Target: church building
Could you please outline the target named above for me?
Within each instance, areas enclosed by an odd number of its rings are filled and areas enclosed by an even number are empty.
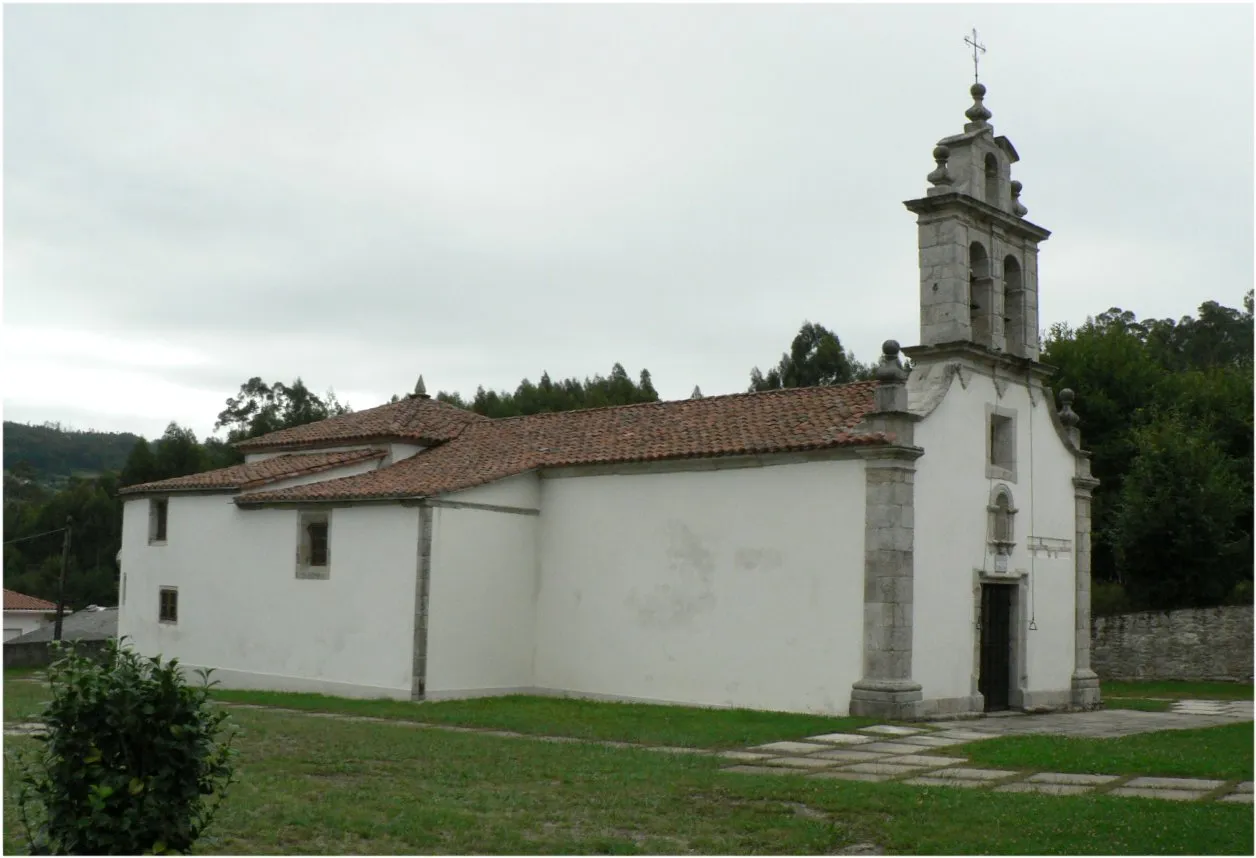
[[[1049,389],[1050,368],[1039,363],[1038,252],[1049,231],[1029,221],[1011,170],[1019,155],[1007,137],[995,136],[979,82],[962,132],[938,141],[925,194],[904,204],[916,218],[919,250],[919,345],[885,342],[874,380],[836,386],[737,394],[492,420],[416,393],[401,401],[243,441],[244,465],[125,488],[118,631],[140,651],[212,669],[223,686],[421,700],[518,692],[910,719],[1014,709],[1091,708],[1099,703],[1099,682],[1089,665],[1091,475],[1069,392]]]

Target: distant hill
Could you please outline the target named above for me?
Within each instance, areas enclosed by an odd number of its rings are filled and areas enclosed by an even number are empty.
[[[68,430],[53,422],[39,426],[3,421],[3,467],[7,473],[23,462],[29,465],[37,482],[47,485],[57,485],[72,476],[91,476],[110,470],[117,471],[121,469],[139,436],[129,433],[115,433]]]

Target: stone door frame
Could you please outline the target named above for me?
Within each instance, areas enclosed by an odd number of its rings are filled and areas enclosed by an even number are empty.
[[[985,712],[984,695],[979,691],[981,650],[982,586],[988,584],[1015,588],[1011,595],[1010,620],[1010,639],[1011,651],[1008,657],[1012,668],[1012,676],[1009,682],[1009,710],[1024,709],[1028,683],[1027,654],[1028,615],[1026,611],[1029,589],[1028,571],[1021,569],[1003,573],[973,569],[973,636],[970,693],[977,706],[977,711]]]

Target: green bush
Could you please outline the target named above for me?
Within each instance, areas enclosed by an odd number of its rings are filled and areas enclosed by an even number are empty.
[[[232,737],[222,729],[227,713],[209,702],[208,672],[200,671],[201,684],[188,685],[176,661],[142,657],[122,643],[111,641],[103,654],[91,657],[63,645],[49,669],[51,698],[40,717],[47,731],[37,751],[23,762],[18,793],[19,811],[33,854],[73,855],[170,854],[187,852],[212,819],[234,777]]]

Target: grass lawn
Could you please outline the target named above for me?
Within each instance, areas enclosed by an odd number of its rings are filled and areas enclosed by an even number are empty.
[[[968,757],[972,765],[1020,769],[1033,769],[1072,773],[1123,774],[1244,780],[1253,780],[1253,723],[1245,723],[1191,730],[1171,730],[1133,735],[1115,739],[1096,739],[1053,736],[1007,736],[944,749],[948,753]]]
[[[704,709],[689,707],[592,701],[569,698],[515,695],[467,700],[415,703],[385,699],[361,700],[300,693],[219,690],[214,696],[221,701],[503,730],[536,735],[554,735],[645,744],[702,748],[735,748],[838,731],[849,731],[879,722],[871,719],[770,712],[742,709]]]
[[[1120,697],[1104,697],[1103,702],[1103,708],[1111,710],[1132,710],[1158,712],[1170,711],[1173,705],[1171,701],[1133,697],[1124,698]]]
[[[230,719],[243,730],[237,742],[241,778],[199,851],[203,854],[591,854],[595,853],[830,854],[854,843],[872,842],[895,854],[1251,854],[1254,841],[1251,807],[1095,796],[1050,796],[803,779],[799,776],[747,776],[718,772],[715,758],[417,729],[403,725],[336,721],[261,710],[234,710]],[[10,757],[32,740],[9,737],[5,743],[4,852],[20,852],[22,841],[12,802],[16,771]]]
[[[1103,698],[1157,698],[1235,700],[1254,700],[1253,683],[1156,681],[1121,682],[1117,681],[1103,681],[1101,689]]]
[[[28,720],[39,714],[45,701],[50,697],[46,683],[27,681],[12,681],[11,675],[6,670],[4,687],[3,704],[4,721],[8,722]]]

